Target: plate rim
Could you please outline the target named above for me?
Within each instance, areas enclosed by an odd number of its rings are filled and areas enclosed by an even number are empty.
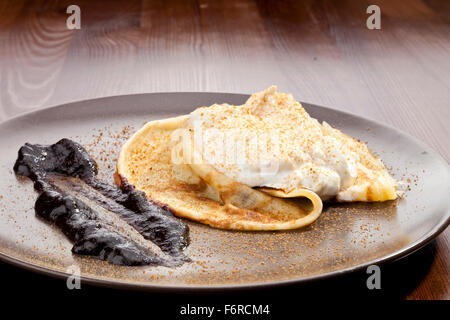
[[[121,280],[101,279],[89,276],[81,275],[80,278],[81,283],[108,288],[155,292],[168,293],[217,292],[233,291],[255,289],[262,289],[286,286],[291,285],[298,285],[328,279],[362,271],[371,265],[376,265],[381,266],[402,259],[426,246],[444,231],[450,222],[448,218],[443,224],[437,226],[423,239],[419,239],[409,246],[381,258],[374,259],[368,262],[351,267],[326,273],[299,278],[278,281],[256,282],[249,284],[215,285],[204,286],[192,285],[164,285]],[[5,262],[25,270],[63,280],[71,276],[71,274],[64,272],[52,269],[18,259],[0,251],[0,261]]]
[[[146,283],[131,281],[98,278],[84,275],[80,277],[81,282],[97,286],[111,288],[141,290],[156,292],[179,292],[183,293],[198,292],[219,292],[250,289],[260,289],[290,285],[322,280],[360,271],[373,264],[382,265],[401,259],[426,246],[446,229],[450,223],[450,211],[447,205],[447,216],[443,215],[442,219],[428,232],[414,242],[390,254],[350,267],[320,274],[297,278],[277,281],[257,282],[246,284],[214,285],[170,285]],[[24,117],[32,117],[35,113],[48,112],[53,109],[70,108],[72,104],[112,99],[120,97],[159,95],[207,94],[212,95],[217,94],[241,96],[249,98],[249,94],[204,91],[196,92],[163,92],[141,93],[109,96],[80,100],[33,110],[12,117],[0,122],[0,127]],[[447,162],[442,155],[417,138],[401,130],[373,119],[348,112],[307,102],[300,101],[303,106],[327,110],[373,123],[406,137],[432,155],[450,170]],[[0,251],[0,260],[20,268],[40,274],[66,280],[70,274],[19,259]]]

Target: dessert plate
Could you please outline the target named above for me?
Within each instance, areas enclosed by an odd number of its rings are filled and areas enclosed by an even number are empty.
[[[12,169],[19,149],[25,142],[45,144],[52,144],[65,137],[82,143],[99,164],[99,178],[112,183],[116,160],[121,145],[147,121],[186,114],[198,107],[218,103],[243,104],[249,95],[221,93],[155,93],[112,97],[76,102],[26,114],[0,123],[0,259],[27,269],[63,278],[79,272],[83,282],[107,286],[164,291],[194,291],[231,289],[292,283],[328,277],[363,269],[372,264],[380,264],[398,259],[424,246],[446,228],[450,221],[449,202],[448,198],[450,175],[448,164],[433,150],[408,135],[388,126],[350,114],[306,103],[302,104],[310,115],[368,143],[369,148],[381,158],[396,179],[404,181],[406,193],[400,200],[381,203],[326,204],[320,218],[313,224],[303,229],[279,232],[244,232],[220,230],[189,221],[191,243],[185,252],[193,261],[177,268],[157,267],[131,267],[117,266],[91,258],[73,255],[71,251],[72,244],[55,228],[35,216],[34,205],[37,195],[30,180],[15,176]]]

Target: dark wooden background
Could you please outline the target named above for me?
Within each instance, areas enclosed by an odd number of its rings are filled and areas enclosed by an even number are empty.
[[[450,1],[443,0],[327,1],[256,1],[252,0],[194,1],[6,1],[0,0],[0,121],[30,110],[73,101],[120,94],[175,91],[211,91],[251,93],[276,83],[282,91],[292,93],[300,100],[344,110],[384,122],[407,132],[428,144],[449,161],[450,83]],[[446,230],[435,242],[387,269],[392,283],[385,286],[384,295],[409,299],[449,299],[450,230]],[[66,29],[66,8],[70,3],[81,6],[81,30]],[[381,9],[381,30],[367,30],[366,25],[368,4],[378,4]],[[40,280],[1,263],[1,269],[33,282]],[[365,280],[356,276],[346,284],[348,290],[358,290],[350,285]],[[321,282],[316,288],[329,289],[331,282]]]

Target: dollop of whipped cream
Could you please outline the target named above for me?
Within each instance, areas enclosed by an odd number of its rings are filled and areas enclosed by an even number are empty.
[[[279,93],[275,85],[266,90],[252,95],[245,104],[238,106],[226,104],[215,104],[209,107],[198,108],[190,114],[187,124],[194,133],[194,148],[201,155],[203,160],[228,177],[252,187],[267,187],[281,189],[288,192],[296,188],[306,188],[315,192],[323,199],[333,197],[344,191],[343,196],[351,200],[351,194],[345,195],[345,190],[353,185],[359,171],[363,170],[368,177],[375,171],[384,169],[384,164],[369,153],[365,145],[332,128],[326,123],[321,124],[307,113],[291,94]]]

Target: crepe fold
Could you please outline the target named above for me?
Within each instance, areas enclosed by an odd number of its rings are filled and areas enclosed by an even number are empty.
[[[182,129],[189,115],[148,122],[122,146],[117,163],[116,183],[120,184],[126,182],[133,185],[139,190],[143,191],[151,200],[167,206],[177,216],[182,217],[218,228],[234,230],[281,230],[294,229],[306,226],[314,222],[320,215],[322,211],[322,201],[318,195],[308,189],[300,189],[291,194],[279,190],[264,188],[252,188],[229,178],[210,165],[199,160],[199,156],[194,153],[194,158],[198,161],[174,161],[174,156],[186,160],[186,151],[177,139],[177,130]]]

